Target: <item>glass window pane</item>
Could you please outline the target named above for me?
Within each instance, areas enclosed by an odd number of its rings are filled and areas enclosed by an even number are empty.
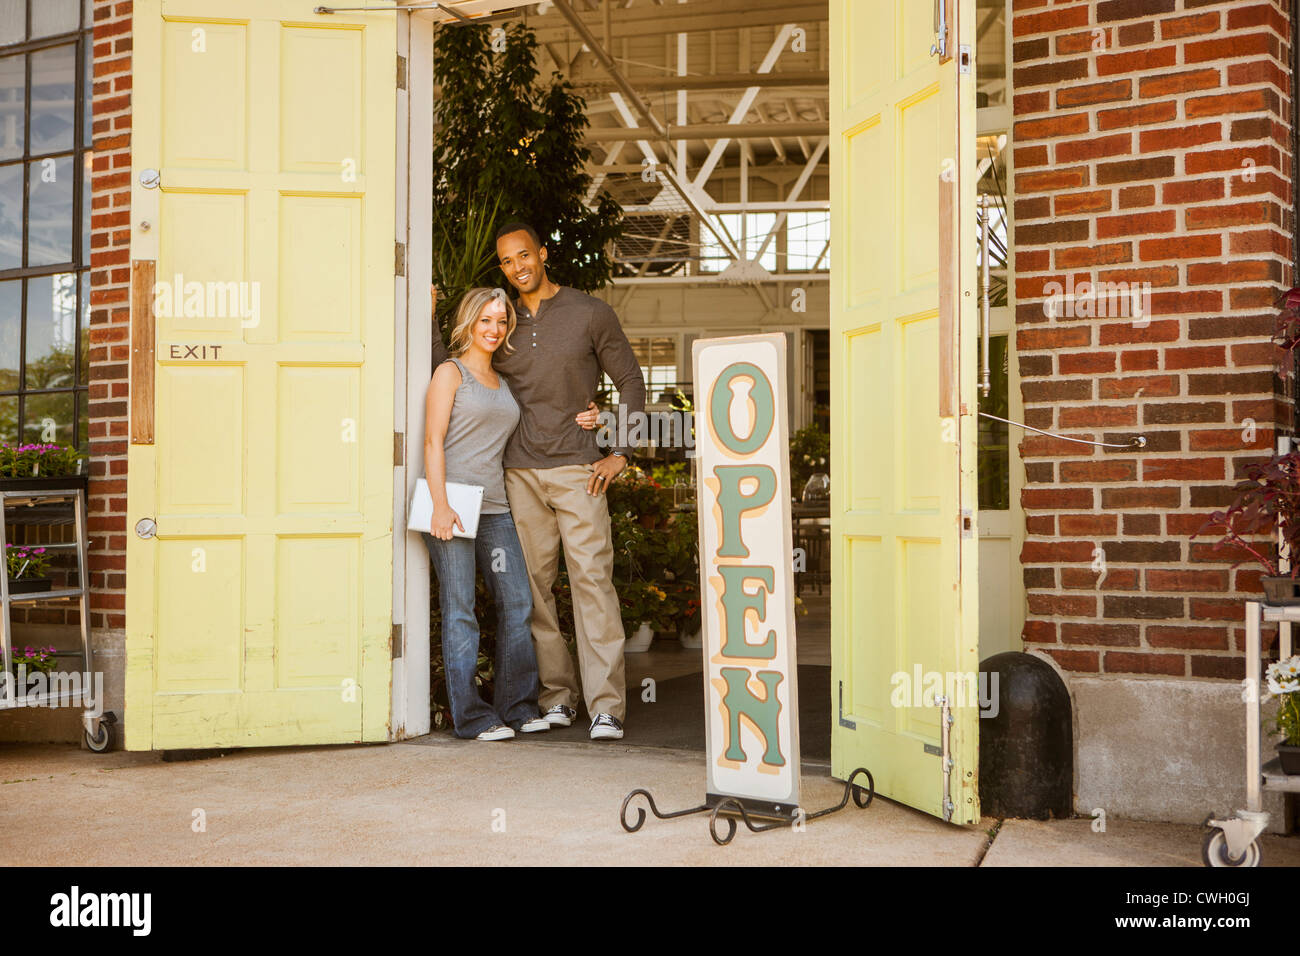
[[[32,5],[31,39],[74,31],[79,28],[80,0],[40,0]]]
[[[79,263],[85,265],[90,263],[91,244],[92,180],[93,151],[88,151],[83,154],[82,188],[81,193],[80,254]]]
[[[78,384],[84,386],[89,383],[89,332],[91,305],[91,275],[90,271],[83,271],[80,276],[81,296],[80,325],[80,343],[78,359]]]
[[[30,132],[31,138],[31,156],[73,148],[75,123],[75,45],[68,44],[31,54],[32,75]]]
[[[12,392],[18,390],[20,337],[22,309],[21,304],[21,280],[0,282],[0,392]]]
[[[93,146],[93,58],[90,52],[90,40],[83,45],[83,125],[82,142],[83,146],[88,147]]]
[[[28,394],[25,399],[24,423],[22,441],[32,443],[54,443],[66,446],[74,440],[73,427],[74,393],[69,391],[49,394]]]
[[[796,212],[790,214],[787,223],[787,267],[789,271],[824,271],[829,267],[824,256],[830,236],[829,212]]]
[[[775,224],[776,213],[752,213],[745,216],[744,225],[746,239],[742,247],[747,258],[752,260],[756,257],[768,234]],[[772,241],[764,252],[760,262],[761,266],[771,272],[776,271],[776,242]]]
[[[36,389],[71,387],[74,383],[75,362],[74,358],[76,311],[76,276],[73,272],[28,279],[26,342],[26,387]]]
[[[16,396],[0,397],[0,441],[16,442],[18,438],[17,420],[18,412],[18,400]]]
[[[23,152],[25,132],[24,128],[25,57],[21,55],[0,58],[0,160],[20,157]]]
[[[0,166],[0,269],[10,269],[22,266],[23,163]]]
[[[73,173],[72,158],[67,156],[36,161],[30,165],[29,174],[30,197],[28,215],[28,266],[34,266],[70,262],[72,258],[72,217]]]
[[[78,449],[87,455],[89,451],[88,432],[89,413],[88,408],[88,392],[83,390],[78,393]],[[82,468],[87,467],[83,462]]]
[[[26,0],[0,0],[0,44],[8,44],[23,41],[26,36]]]

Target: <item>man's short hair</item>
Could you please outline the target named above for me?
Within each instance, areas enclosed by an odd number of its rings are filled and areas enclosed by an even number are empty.
[[[517,220],[513,220],[506,223],[496,231],[495,241],[498,241],[505,236],[517,232],[526,232],[540,249],[542,242],[537,232],[530,224]]]

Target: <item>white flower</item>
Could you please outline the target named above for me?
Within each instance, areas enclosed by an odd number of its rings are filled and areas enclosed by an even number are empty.
[[[1292,680],[1280,681],[1274,675],[1270,673],[1267,679],[1268,688],[1271,694],[1275,694],[1280,695],[1294,693],[1300,690],[1300,680]]]

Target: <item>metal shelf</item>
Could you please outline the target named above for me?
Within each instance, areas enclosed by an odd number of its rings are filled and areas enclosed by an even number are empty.
[[[11,594],[8,574],[0,574],[0,676],[12,673],[14,636],[11,610],[15,605],[78,600],[81,651],[57,651],[55,657],[81,658],[85,675],[93,674],[94,663],[89,631],[89,603],[86,504],[86,476],[69,476],[66,483],[25,481],[18,487],[0,487],[0,541],[7,546],[10,526],[74,526],[75,541],[32,546],[75,550],[78,587]],[[16,696],[11,699],[0,698],[0,710],[78,702],[86,708],[86,696],[93,691],[93,686],[53,693]],[[100,713],[87,710],[83,717],[88,736],[98,727]],[[6,680],[4,684],[16,688],[16,681]],[[55,502],[63,504],[62,508],[51,507]]]
[[[64,600],[74,597],[80,597],[84,590],[80,588],[71,588],[46,591],[42,592],[29,592],[10,596],[9,600],[10,604],[24,603],[33,601],[48,600]]]

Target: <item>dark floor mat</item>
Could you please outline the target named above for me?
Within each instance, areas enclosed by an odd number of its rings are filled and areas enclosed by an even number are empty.
[[[705,749],[702,673],[697,672],[656,683],[654,703],[643,701],[641,690],[630,687],[624,742],[632,745],[700,751]],[[800,665],[798,669],[799,717],[802,758],[828,761],[830,757],[830,670],[828,666]],[[537,739],[555,742],[587,741],[589,720],[583,713],[571,728],[554,728]]]

